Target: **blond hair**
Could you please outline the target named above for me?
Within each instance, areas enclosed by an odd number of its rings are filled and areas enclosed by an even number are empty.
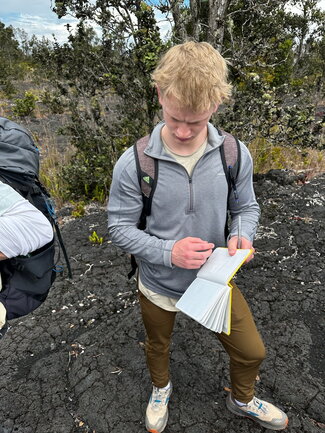
[[[205,42],[195,42],[191,41],[182,44],[176,45],[169,49],[161,59],[152,75],[152,79],[158,88],[162,96],[175,98],[179,103],[180,107],[189,108],[196,112],[202,112],[228,99],[231,93],[232,86],[227,82],[228,72],[227,63],[220,53],[209,44]]]

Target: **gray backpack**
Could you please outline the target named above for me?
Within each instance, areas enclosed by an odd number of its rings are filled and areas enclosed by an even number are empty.
[[[63,252],[66,262],[70,279],[72,277],[70,265],[65,247],[61,236],[53,203],[49,194],[38,178],[39,172],[39,151],[29,133],[22,127],[6,118],[0,117],[0,181],[9,185],[42,212],[50,222],[54,231],[54,237],[52,241],[40,249],[33,252],[26,257],[21,256],[5,260],[0,262],[0,269],[3,283],[3,287],[0,293],[0,301],[6,306],[8,319],[19,317],[32,311],[44,301],[57,274],[60,270],[55,259],[55,243],[57,239],[59,247]]]

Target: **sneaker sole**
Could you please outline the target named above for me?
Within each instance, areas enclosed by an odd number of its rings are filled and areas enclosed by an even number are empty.
[[[163,426],[162,430],[159,430],[159,431],[155,429],[151,429],[147,427],[146,428],[148,432],[153,433],[162,433],[166,426],[167,425]]]
[[[229,411],[233,412],[232,413],[241,417],[247,418],[253,421],[254,421],[265,428],[276,431],[278,431],[286,429],[288,425],[288,418],[286,421],[285,425],[279,426],[273,426],[268,423],[262,421],[255,417],[244,414],[242,412],[238,412],[235,407],[234,409],[231,404],[232,403],[229,403],[227,398],[226,403],[226,405]]]

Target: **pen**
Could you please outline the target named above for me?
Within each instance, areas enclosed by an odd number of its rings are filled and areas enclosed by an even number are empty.
[[[238,219],[238,236],[237,245],[237,249],[240,249],[241,247],[241,217],[239,214]]]

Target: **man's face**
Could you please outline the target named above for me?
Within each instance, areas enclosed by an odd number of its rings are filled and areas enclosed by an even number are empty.
[[[159,92],[159,101],[162,107],[164,120],[166,125],[166,138],[170,138],[168,144],[176,146],[182,146],[187,144],[191,146],[201,145],[206,137],[207,131],[207,126],[212,114],[218,109],[217,105],[209,110],[198,113],[194,112],[190,109],[184,108],[180,108],[176,100],[172,97],[164,97]]]

